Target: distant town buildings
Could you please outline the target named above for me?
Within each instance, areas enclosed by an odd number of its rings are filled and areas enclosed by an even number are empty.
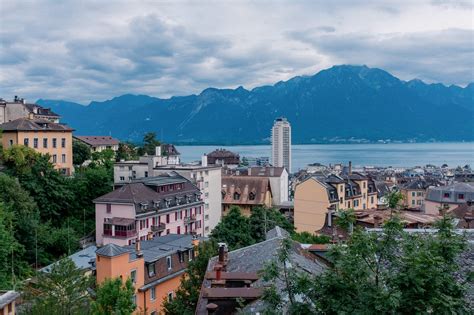
[[[57,170],[66,175],[70,175],[74,172],[73,163],[72,140],[72,135],[73,129],[66,125],[53,122],[46,119],[24,117],[20,118],[0,124],[0,130],[2,130],[2,143],[4,148],[8,148],[14,145],[22,145],[29,147],[42,154],[49,154],[51,162]]]
[[[201,199],[201,192],[191,181],[176,173],[171,172],[169,174],[138,179],[130,183],[121,185],[113,191],[95,199],[96,215],[96,244],[100,246],[112,243],[120,246],[133,244],[137,239],[144,240],[151,239],[156,236],[171,234],[184,234],[203,235],[203,207],[204,203]]]
[[[450,185],[437,187],[429,188],[425,199],[425,203],[424,212],[432,214],[438,214],[442,208],[443,210],[450,211],[457,207],[470,201],[474,200],[474,183],[470,182],[464,182],[460,183],[454,183]]]
[[[83,143],[84,143],[90,147],[92,153],[93,152],[100,152],[107,149],[113,150],[115,153],[118,149],[119,145],[119,140],[114,138],[110,136],[74,136],[74,139]]]
[[[290,174],[291,172],[291,127],[287,119],[283,117],[276,119],[272,128],[271,136],[272,150],[272,165],[278,167],[285,167]]]
[[[235,167],[239,166],[240,162],[240,158],[239,154],[237,154],[228,150],[224,149],[217,149],[207,154],[207,164],[210,165],[214,165],[231,167]]]
[[[22,118],[49,120],[50,122],[59,123],[60,116],[53,112],[49,108],[45,108],[37,104],[27,103],[25,99],[15,96],[14,101],[7,101],[0,98],[0,124]]]
[[[268,166],[270,166],[270,158],[268,157],[243,157],[242,160],[242,165],[250,167],[263,166],[263,167]]]
[[[414,209],[422,209],[424,205],[425,201],[426,192],[428,188],[441,186],[440,182],[436,180],[428,180],[424,178],[417,178],[404,184],[400,185],[400,191],[404,197],[403,202],[403,206],[407,208]]]

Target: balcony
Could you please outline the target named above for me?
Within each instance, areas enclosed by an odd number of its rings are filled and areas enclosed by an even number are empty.
[[[195,222],[196,220],[196,216],[194,215],[190,215],[192,216],[188,216],[184,217],[184,222],[185,224],[189,224]]]
[[[160,223],[157,225],[152,225],[151,227],[151,231],[154,232],[163,232],[166,228],[166,224],[164,223]]]

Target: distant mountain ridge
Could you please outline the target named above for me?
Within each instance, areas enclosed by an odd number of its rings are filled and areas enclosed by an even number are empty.
[[[154,131],[167,142],[194,144],[251,144],[268,143],[272,124],[275,118],[285,115],[291,123],[293,143],[319,143],[374,142],[382,140],[401,141],[474,141],[474,83],[470,84],[464,88],[453,85],[448,87],[441,84],[427,84],[419,80],[403,81],[380,69],[363,66],[342,65],[323,70],[312,76],[298,76],[287,81],[247,90],[242,87],[235,89],[206,88],[200,94],[162,99],[148,96],[127,94],[102,102],[92,102],[87,106],[65,101],[49,100],[38,100],[39,104],[49,107],[62,116],[62,120],[75,128],[78,135],[112,135],[123,140],[140,141],[146,132]]]

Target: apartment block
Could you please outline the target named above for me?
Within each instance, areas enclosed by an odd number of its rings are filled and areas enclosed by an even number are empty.
[[[276,167],[285,167],[290,174],[291,172],[291,127],[287,119],[283,117],[276,119],[272,128],[271,134],[272,152],[272,165]]]

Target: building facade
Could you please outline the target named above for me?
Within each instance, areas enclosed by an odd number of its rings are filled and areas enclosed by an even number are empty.
[[[106,245],[96,251],[96,272],[98,285],[106,279],[120,277],[124,282],[130,278],[136,291],[133,300],[136,306],[134,314],[146,314],[153,315],[162,314],[162,304],[165,299],[172,300],[180,284],[181,277],[185,274],[188,263],[195,258],[194,247],[198,242],[192,235],[182,235],[171,234],[144,241],[140,241],[133,245],[123,247],[113,244]]]
[[[201,192],[192,182],[176,173],[169,174],[139,179],[131,183],[120,185],[117,189],[94,200],[96,211],[96,242],[99,247],[111,243],[121,246],[133,244],[136,239],[144,240],[159,236],[170,234],[184,234],[203,235],[203,209],[204,203],[200,198]]]
[[[276,167],[285,167],[290,174],[291,172],[291,127],[287,119],[282,117],[283,118],[277,118],[274,123],[271,134],[272,144],[272,165]]]
[[[297,232],[305,232],[314,233],[324,227],[327,214],[329,210],[348,209],[361,210],[377,208],[378,199],[377,192],[374,181],[362,174],[349,172],[349,174],[340,176],[332,174],[328,175],[315,175],[308,178],[297,185],[295,190],[294,205],[294,224]]]
[[[28,103],[23,99],[16,96],[13,101],[7,101],[0,98],[0,124],[22,118],[39,119],[48,120],[55,123],[59,123],[60,116],[49,109],[36,104]]]
[[[436,181],[430,181],[420,178],[419,178],[400,186],[400,191],[403,196],[403,203],[404,207],[412,209],[416,209],[420,210],[424,207],[426,192],[429,187],[436,187],[440,186],[440,183]]]
[[[425,205],[424,209],[425,213],[432,214],[439,214],[440,209],[444,209],[448,211],[451,211],[459,206],[464,204],[470,201],[474,200],[474,183],[466,183],[455,183],[450,185],[430,188],[427,190],[427,194],[425,200]]]
[[[0,130],[2,130],[2,143],[4,148],[8,148],[15,145],[22,145],[29,147],[42,154],[49,154],[52,163],[56,169],[66,175],[71,175],[74,171],[73,164],[72,141],[72,135],[73,129],[63,124],[54,123],[49,120],[39,119],[20,118],[15,120],[4,123],[0,125]]]
[[[74,136],[74,139],[84,143],[90,147],[92,153],[93,152],[100,152],[107,149],[113,150],[115,153],[118,149],[119,145],[119,140],[111,137],[112,136]]]

